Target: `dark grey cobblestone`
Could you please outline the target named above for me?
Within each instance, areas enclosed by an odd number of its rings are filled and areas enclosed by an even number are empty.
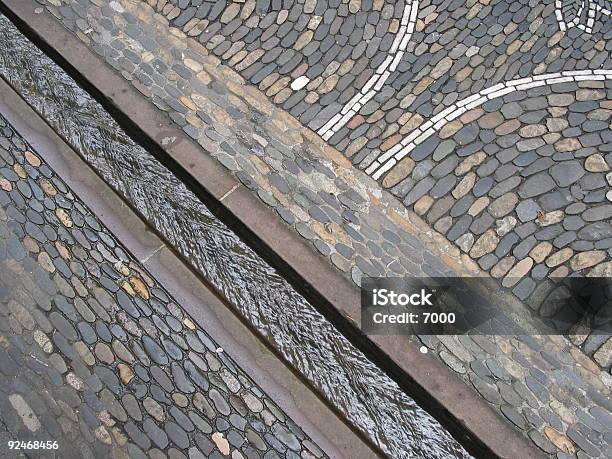
[[[605,221],[609,206],[596,204],[603,201],[607,203],[606,190],[610,186],[603,177],[609,166],[600,154],[591,154],[582,166],[575,162],[564,164],[569,157],[558,156],[571,151],[577,141],[584,150],[600,145],[611,134],[604,121],[607,115],[608,96],[605,89],[609,83],[604,81],[578,82],[579,90],[574,83],[563,83],[514,92],[469,111],[459,118],[445,125],[440,134],[445,141],[437,145],[435,136],[417,146],[409,157],[382,179],[382,184],[422,216],[439,232],[448,234],[450,240],[455,241],[462,236],[459,247],[488,272],[501,263],[505,269],[504,276],[517,277],[528,273],[524,270],[525,263],[513,270],[507,255],[518,241],[512,232],[518,222],[515,216],[506,214],[518,203],[517,214],[520,221],[531,221],[541,212],[552,212],[551,218],[562,220],[564,216],[555,211],[573,202],[569,197],[589,203],[589,208],[584,211],[585,223]],[[170,19],[170,25],[185,26],[186,36],[197,37],[214,55],[218,46],[226,40],[224,30],[236,31],[230,23],[241,24],[238,28],[247,28],[254,41],[239,42],[232,54],[221,59],[238,58],[232,65],[247,62],[246,70],[258,62],[257,51],[262,42],[257,41],[268,33],[273,34],[282,29],[304,31],[304,38],[309,37],[319,26],[324,27],[328,20],[335,24],[341,37],[355,17],[361,17],[367,30],[370,18],[377,23],[376,36],[392,29],[388,19],[401,17],[405,5],[400,3],[389,9],[381,2],[368,3],[357,2],[336,7],[321,2],[311,11],[299,2],[287,10],[276,11],[273,5],[256,5],[252,1],[241,5],[218,3],[219,11],[214,11],[204,4],[197,7],[164,1],[148,3]],[[284,220],[294,224],[297,219],[313,218],[313,225],[320,224],[317,235],[326,242],[313,240],[316,249],[325,256],[333,256],[336,249],[325,241],[326,237],[341,239],[351,232],[345,227],[353,222],[323,207],[318,202],[296,196],[294,174],[285,168],[288,160],[292,162],[296,151],[272,142],[282,153],[276,152],[255,126],[253,139],[242,138],[248,147],[257,151],[264,149],[272,158],[263,157],[266,165],[251,162],[249,185],[265,203],[278,209]],[[208,62],[215,68],[217,61],[195,45],[181,52],[182,64],[169,60],[161,69],[172,68],[175,73],[163,75],[148,66],[143,67],[163,88],[162,94],[167,91],[166,102],[172,109],[184,114],[192,113],[192,126],[197,128],[212,121],[209,116],[199,116],[202,111],[214,111],[215,103],[228,94],[204,68]],[[531,46],[518,46],[535,39],[539,34],[554,35],[557,43],[563,43],[571,49],[581,40],[592,42],[597,46],[607,46],[601,39],[606,33],[607,22],[600,23],[591,32],[582,34],[580,40],[565,42],[554,14],[546,14],[551,8],[540,7],[530,10],[525,4],[508,14],[509,6],[501,1],[485,8],[470,10],[470,14],[484,20],[477,28],[475,20],[470,22],[477,29],[483,27],[496,33],[495,37],[511,48],[517,42],[517,52],[527,51],[526,57],[532,52]],[[577,251],[603,253],[605,257],[599,264],[609,261],[609,252],[592,246],[584,239],[592,237],[594,229],[605,232],[605,223],[601,222],[576,233],[572,230],[562,231],[558,224],[538,231],[533,237],[538,241],[547,241],[559,250],[571,245]],[[500,67],[490,81],[482,74],[480,79],[465,83],[465,94],[474,93],[474,85],[480,88],[511,79],[518,69],[507,69],[509,73],[501,72],[508,65]],[[122,13],[129,24],[135,24],[135,14],[146,22],[151,22],[142,9],[135,9],[129,4],[122,6],[117,4],[110,9],[100,11],[103,17],[107,14]],[[431,18],[433,29],[441,14],[426,2],[420,4],[415,29],[424,28]],[[227,141],[222,141],[217,157],[228,169],[235,171],[241,168],[227,152],[236,152]],[[509,44],[507,39],[523,21],[541,24],[541,30],[530,30],[531,34]],[[173,56],[185,46],[172,37],[140,33],[159,42],[159,49],[174,45]],[[186,80],[179,86],[187,88],[190,84],[209,100],[204,100],[201,95],[188,96],[189,90],[174,91],[164,82],[166,78],[173,82],[176,78]],[[535,246],[523,242],[520,247],[514,249],[514,262],[518,265]],[[312,43],[314,54],[306,60],[325,67],[324,61],[332,55],[316,58],[322,45],[315,39]],[[380,258],[372,246],[378,246],[381,241],[372,233],[372,244],[361,255],[362,259]],[[456,81],[467,66],[455,68],[455,80],[450,79],[450,66],[439,75],[446,75],[435,83]],[[433,151],[434,164],[429,172],[424,174],[417,165]],[[548,70],[548,60],[536,68],[522,67],[519,74],[544,73]],[[376,228],[380,222],[362,218],[359,230],[367,235],[370,228]],[[191,9],[200,12],[183,25],[176,14]],[[455,206],[452,217],[444,214],[461,197],[463,206],[472,201],[471,205],[461,213]],[[368,274],[379,273],[369,264],[359,263],[356,256],[353,260],[361,272]],[[548,49],[555,57],[558,70],[563,70],[568,63],[549,48],[538,45],[539,49]],[[95,40],[98,46],[112,46],[119,40],[102,36]],[[301,22],[300,12],[315,14],[314,18],[322,18],[322,22]],[[592,258],[587,255],[563,262],[577,267],[588,264],[583,258]],[[522,289],[512,289],[522,300],[533,289],[523,282]],[[441,15],[456,18],[462,10],[452,6]],[[583,130],[591,134],[575,137],[572,130],[578,124],[584,124]],[[401,66],[389,81],[413,71]],[[232,118],[243,117],[241,110],[232,109],[229,113]],[[404,268],[412,275],[423,275],[423,270]],[[332,195],[331,205],[343,208],[337,198]],[[523,201],[536,197],[540,203],[530,201],[533,205],[523,205]],[[563,275],[563,267],[558,267],[550,275]],[[492,18],[504,18],[504,28],[495,22]],[[461,218],[471,210],[473,222]],[[256,103],[256,109],[268,112],[263,103]],[[467,222],[473,235],[463,235]],[[229,23],[224,23],[224,11],[230,11],[225,18],[233,17]],[[503,235],[501,249],[497,251],[495,245]],[[423,61],[424,65],[421,75],[427,75],[427,61]],[[341,258],[334,256],[335,264],[341,266]],[[97,17],[96,8],[93,4],[91,17]],[[608,68],[608,60],[600,63],[599,67]],[[428,74],[435,74],[440,70],[437,65]],[[219,134],[224,135],[227,128],[218,127]],[[574,127],[563,130],[563,123],[570,126],[569,119]],[[502,148],[490,143],[495,137]],[[290,52],[299,56],[302,48]],[[495,55],[488,50],[485,54],[488,58]],[[502,175],[497,172],[503,167],[507,169]],[[385,52],[373,53],[377,59]],[[553,155],[552,146],[561,153]],[[336,37],[336,46],[344,40]],[[245,97],[248,103],[254,103],[251,97]],[[200,138],[202,145],[209,147],[207,142]],[[300,42],[294,39],[287,47]],[[495,250],[497,258],[488,255]],[[424,10],[431,14],[420,17]],[[257,177],[256,168],[264,175]],[[490,204],[489,212],[481,211]],[[259,27],[265,23],[266,33]],[[361,276],[358,272],[353,278],[358,280]],[[273,52],[275,59],[281,55],[277,52]],[[454,224],[454,219],[459,219],[460,225]],[[406,60],[413,51],[408,49]],[[320,232],[333,233],[327,237]],[[568,93],[575,92],[572,100]],[[594,167],[602,169],[592,173]],[[542,225],[552,225],[547,220]],[[368,65],[377,66],[372,60]],[[128,27],[127,33],[134,38]],[[437,54],[444,55],[442,48]],[[280,43],[274,40],[273,47]],[[404,178],[414,169],[410,177]],[[439,111],[446,106],[443,102]],[[381,14],[389,17],[383,20]],[[368,73],[362,70],[360,76]],[[487,67],[483,60],[480,65]],[[302,73],[294,78],[302,78]],[[512,170],[505,166],[514,166]],[[297,62],[304,60],[304,55]],[[446,62],[446,57],[439,62]],[[382,265],[389,265],[382,260]]]
[[[160,94],[171,112],[180,112],[195,131],[189,131],[205,149],[214,150],[213,154],[264,202],[275,209],[283,219],[300,231],[300,222],[307,222],[314,236],[310,237],[316,249],[346,271],[346,262],[356,263],[358,254],[365,260],[376,260],[359,267],[353,278],[359,279],[366,265],[370,273],[383,273],[391,261],[378,249],[384,239],[380,237],[380,228],[396,236],[392,243],[396,252],[408,250],[416,245],[410,234],[421,221],[406,221],[406,229],[400,232],[390,217],[370,208],[370,193],[378,193],[378,186],[374,182],[356,183],[352,177],[347,177],[351,184],[337,180],[338,174],[351,165],[337,156],[321,162],[317,157],[322,148],[313,139],[305,139],[299,131],[299,125],[281,112],[272,114],[270,104],[241,85],[238,90],[236,76],[225,75],[226,70],[213,55],[209,55],[205,47],[159,32],[139,34],[156,42],[159,55],[151,59],[142,55],[146,43],[126,45],[116,27],[124,21],[131,24],[138,18],[150,23],[151,19],[138,3],[115,4],[104,9],[91,4],[88,19],[93,32],[82,39],[93,45],[112,63],[117,50],[134,50],[154,65],[140,65],[154,83],[147,85],[134,83],[145,95]],[[425,274],[420,264],[395,262],[394,266],[397,273]],[[376,18],[380,16],[380,9],[391,12],[388,5],[384,7],[377,4],[369,7]],[[352,249],[348,258],[336,251],[337,242]],[[402,208],[394,208],[392,215],[404,219]],[[370,240],[368,244],[357,245],[363,234]],[[461,271],[460,252],[453,252]],[[176,55],[183,56],[181,64],[175,63]],[[426,241],[434,247],[439,245],[437,240]],[[106,32],[112,23],[114,28],[111,36]],[[129,70],[131,78],[138,70]],[[243,7],[249,9],[249,1]],[[115,14],[123,15],[121,20]],[[338,7],[344,11],[345,5]]]
[[[235,457],[268,457],[282,442],[302,458],[324,457],[319,450],[222,350],[172,299],[163,289],[119,243],[0,115],[0,314],[3,324],[0,328],[0,371],[3,375],[0,384],[2,450],[8,449],[8,441],[57,441],[57,450],[26,450],[27,457],[112,457],[116,458],[153,457],[176,457],[176,450],[189,451],[190,457],[212,457],[216,454]],[[40,229],[37,239],[31,236],[30,224]],[[140,322],[128,327],[126,313]],[[254,430],[260,434],[256,442],[247,439]],[[199,446],[205,440],[206,452]]]

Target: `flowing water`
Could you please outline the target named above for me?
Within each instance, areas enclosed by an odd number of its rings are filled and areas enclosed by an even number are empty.
[[[0,15],[0,74],[50,125],[60,135],[182,255],[215,288],[265,337],[270,344],[360,430],[391,457],[404,458],[425,457],[429,458],[470,457],[460,444],[431,416],[402,391],[398,385],[371,362],[339,332],[281,276],[215,216],[207,208],[181,181],[144,149],[136,144],[101,106],[57,65],[20,33],[6,17]]]

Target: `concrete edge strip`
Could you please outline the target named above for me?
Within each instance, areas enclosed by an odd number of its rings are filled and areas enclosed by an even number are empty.
[[[261,339],[232,310],[225,302],[190,269],[154,231],[145,231],[149,225],[83,160],[81,156],[56,133],[5,81],[0,78],[0,108],[4,105],[11,108],[9,115],[2,113],[18,131],[22,127],[34,130],[34,137],[24,136],[36,149],[37,153],[57,172],[67,167],[66,173],[58,174],[117,239],[170,294],[176,299],[195,322],[202,326],[240,367],[294,421],[331,457],[338,457],[342,454],[349,454],[358,457],[375,454],[361,438],[325,401],[272,351],[266,347],[266,354],[261,353]],[[334,444],[333,440],[341,439],[341,445]]]
[[[415,400],[438,418],[443,417],[445,427],[481,453],[507,458],[542,456],[542,452],[531,444],[479,396],[434,357],[422,354],[414,347],[407,347],[407,341],[385,336],[365,337],[350,318],[359,316],[360,294],[359,290],[312,250],[301,238],[282,223],[278,217],[210,156],[202,154],[202,149],[176,127],[129,83],[102,62],[99,57],[47,13],[35,14],[33,9],[38,5],[31,0],[0,0],[7,12],[33,31],[41,41],[65,59],[83,79],[91,84],[121,113],[144,133],[162,151],[205,191],[216,200],[218,206],[256,238],[257,249],[269,250],[276,261],[294,271],[297,276],[289,281],[303,285],[302,291],[306,291],[333,308],[328,313],[342,321],[339,328],[404,388],[411,387]],[[184,140],[167,149],[154,140],[161,127],[173,130],[173,135]],[[234,188],[221,203],[219,199]]]

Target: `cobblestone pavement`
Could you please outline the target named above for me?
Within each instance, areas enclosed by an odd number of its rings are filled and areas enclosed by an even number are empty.
[[[588,2],[577,7],[574,2],[542,2],[532,5],[527,2],[446,2],[439,6],[425,2],[338,2],[310,1],[285,4],[270,2],[214,2],[148,1],[174,25],[193,37],[306,126],[311,127],[420,215],[428,211],[427,221],[476,261],[483,270],[490,271],[500,262],[493,276],[520,277],[532,273],[513,290],[521,300],[527,298],[546,274],[536,258],[549,256],[548,265],[562,265],[555,274],[560,275],[609,260],[611,228],[605,221],[612,217],[612,177],[596,179],[597,192],[593,194],[588,175],[569,192],[569,184],[552,179],[543,170],[553,165],[544,159],[528,169],[529,158],[520,154],[552,157],[556,162],[608,151],[610,94],[605,92],[605,80],[612,77],[612,61],[606,40],[612,31],[607,2]],[[543,245],[535,258],[527,256],[537,212],[555,211],[543,221],[548,226],[565,220],[565,207],[575,204],[568,212],[586,212],[593,223],[581,233],[603,239],[597,248],[554,227],[539,233],[539,241],[556,238],[554,246]],[[555,167],[558,174],[576,175],[576,168],[601,173],[609,171],[612,158],[603,159],[596,155],[582,165],[565,161]],[[599,92],[580,91],[578,103],[567,111],[555,98],[519,103],[552,92],[577,90],[576,86],[604,90]],[[487,132],[476,132],[483,110],[495,117],[503,114],[523,121],[523,128],[515,121],[490,125]],[[479,214],[494,199],[509,210],[501,215]],[[519,220],[527,225],[509,234],[518,214],[509,211],[520,201],[524,212]],[[574,111],[602,123],[581,126]],[[493,251],[514,253],[500,261],[499,255],[483,257]],[[588,108],[591,97],[602,98],[601,106]],[[436,137],[449,138],[436,152]],[[507,150],[522,138],[517,155]],[[566,121],[572,115],[572,124],[559,125],[556,116]],[[467,216],[474,197],[482,198]],[[506,104],[514,104],[504,112],[499,111]],[[491,159],[476,170],[480,160]],[[572,252],[563,248],[573,241]],[[540,114],[521,114],[540,109]],[[466,159],[461,168],[457,159]],[[382,272],[397,274],[388,268]]]
[[[357,164],[362,164],[374,149],[384,152],[397,143],[397,135],[409,133],[417,122],[406,123],[417,113],[422,119],[447,109],[455,102],[501,82],[547,73],[599,68],[609,58],[602,39],[610,29],[605,21],[610,12],[604,2],[556,2],[435,2],[427,1],[395,2],[351,0],[347,2],[314,0],[290,2],[250,1],[245,2],[165,0],[150,3],[173,24],[198,40],[303,123],[327,138],[342,151],[352,145],[353,149],[346,154]],[[569,39],[559,29],[559,20],[568,25],[585,26]],[[595,52],[585,56],[584,42],[599,45]],[[583,11],[587,17],[590,10],[594,16],[588,25],[584,24]]]
[[[40,114],[125,201],[130,203],[206,281],[221,294],[241,317],[336,409],[371,441],[393,457],[402,458],[422,457],[425,450],[430,457],[469,457],[466,451],[439,423],[353,345],[322,315],[287,283],[285,279],[226,226],[175,176],[143,148],[135,143],[103,108],[56,64],[30,42],[5,17],[0,16],[0,68],[2,74],[30,106]]]
[[[596,18],[599,15],[612,16],[612,2],[609,0],[595,0],[584,2],[579,2],[575,0],[566,1],[556,0],[555,5],[555,12],[560,29],[564,31],[572,27],[577,27],[588,33],[592,33]]]
[[[554,3],[451,2],[435,5],[425,2],[316,2],[201,2],[150,0],[150,4],[173,25],[193,37],[306,126],[314,130],[418,214],[478,263],[480,268],[501,279],[522,301],[533,293],[538,282],[550,274],[558,277],[610,261],[612,250],[612,177],[609,151],[612,63],[606,38],[612,33],[610,13],[603,3],[589,2],[586,8],[563,3],[558,9],[565,25],[561,27]],[[377,264],[377,249],[353,259],[359,271],[352,274],[358,284],[361,275],[396,275],[393,256]],[[339,266],[355,248],[336,237],[341,246],[314,245]],[[326,225],[340,212],[320,212],[320,199],[304,208],[319,223]],[[288,177],[271,176],[270,184],[284,194],[295,188]],[[343,202],[331,198],[331,206],[341,210]],[[609,354],[597,362],[609,369]],[[381,246],[375,237],[365,234],[370,244]],[[555,178],[545,172],[555,164]],[[574,217],[586,211],[587,221]],[[537,226],[550,226],[536,233]],[[515,286],[515,279],[528,276]]]
[[[324,457],[323,453],[233,362],[203,329],[196,325],[155,280],[150,277],[31,148],[0,115],[0,348],[0,413],[0,448],[6,452],[8,440],[59,442],[52,457],[195,458]],[[50,451],[27,451],[27,457],[50,457]]]
[[[610,274],[609,220],[610,116],[610,22],[600,10],[590,31],[576,26],[561,28],[553,2],[454,2],[386,5],[382,2],[352,2],[329,6],[321,2],[274,3],[180,2],[100,1],[42,1],[46,8],[121,73],[291,225],[358,285],[362,275],[474,275],[489,272],[520,297],[530,294],[542,277],[574,271]],[[593,361],[566,340],[549,337],[422,338],[429,348],[543,450],[552,454],[606,456],[610,443],[611,340],[601,336],[571,337]],[[341,60],[323,44],[306,44],[301,51],[281,42],[295,29],[313,40],[321,23],[327,36],[351,19],[365,37],[374,25],[373,54],[340,59],[357,71],[343,73]],[[323,127],[371,81],[375,94],[331,137]],[[394,63],[385,64],[396,33],[409,38],[395,73],[384,76]],[[325,49],[332,60],[325,69],[309,72],[319,61],[303,53],[308,47]],[[283,55],[298,62],[285,74],[273,75]],[[376,174],[394,154],[404,155],[384,173]],[[335,37],[352,55],[358,47]],[[330,143],[326,143],[301,123],[319,131]],[[522,275],[527,277],[516,285],[509,280]],[[262,45],[245,45],[248,36]],[[378,182],[358,169],[368,169]],[[336,82],[327,92],[325,82]],[[377,157],[381,166],[370,168]]]
[[[511,7],[499,1],[494,7],[475,2],[469,13],[482,21],[465,31],[461,43],[473,43],[488,59],[462,49],[450,32],[460,26],[460,8],[397,3],[395,10],[387,4],[340,4],[337,10],[324,2],[296,4],[280,13],[268,4],[215,2],[191,7],[189,2],[152,2],[173,28],[143,2],[127,1],[100,8],[91,3],[89,14],[79,3],[53,11],[149,97],[261,198],[342,271],[348,272],[358,285],[363,274],[371,276],[489,272],[522,301],[531,295],[540,281],[549,274],[560,276],[597,266],[596,273],[610,271],[612,198],[609,149],[610,129],[610,60],[605,38],[610,33],[606,14],[591,33],[578,29],[560,32],[554,14],[547,14],[547,5]],[[313,72],[327,61],[348,63],[335,54],[314,39],[318,30],[327,30],[326,37],[335,36],[334,48],[357,49],[341,39],[346,30],[337,24],[349,24],[360,44],[370,21],[379,24],[376,34],[391,27],[393,15],[400,15],[398,37],[425,28],[432,40],[449,42],[450,52],[438,49],[439,64],[430,52],[435,43],[420,51],[407,48],[397,69],[383,82],[384,70],[374,86],[383,88],[366,105],[374,102],[399,78],[419,79],[420,94],[405,109],[415,119],[406,131],[389,127],[395,134],[388,140],[381,129],[376,140],[386,140],[368,171],[399,200],[394,202],[364,175],[349,167],[346,161],[296,121],[317,129],[253,78],[255,69],[270,71],[270,79],[287,54],[289,61]],[[304,24],[313,52],[307,55],[297,42],[281,53],[282,41],[276,34],[295,35],[310,13],[323,21]],[[225,61],[289,112],[280,111],[220,62]],[[354,161],[352,147],[332,141],[341,131],[328,140]],[[377,68],[376,59],[387,54],[384,49],[370,57],[367,51],[361,59]],[[518,37],[497,53],[482,38],[505,43]],[[435,26],[444,16],[450,31],[438,37]],[[610,356],[606,347],[597,362],[609,370]],[[403,209],[404,205],[423,216],[430,226]],[[235,102],[235,108],[225,114],[218,107]],[[232,39],[246,44],[244,53],[230,43]],[[351,22],[358,17],[366,21],[361,29]],[[284,88],[297,98],[304,90]],[[247,119],[248,105],[259,112]],[[450,264],[439,264],[440,250]],[[532,28],[517,36],[530,19]],[[360,86],[350,71],[345,78]],[[450,93],[435,106],[438,94]],[[331,88],[332,100],[343,100]],[[318,62],[309,68],[303,60]],[[554,165],[553,177],[545,170]],[[494,67],[489,59],[499,55]],[[525,276],[516,286],[513,279]],[[369,74],[361,68],[359,78]],[[572,41],[566,34],[579,34]],[[229,80],[222,89],[220,80]]]
[[[612,84],[608,90],[597,82],[579,85],[569,82],[514,93],[508,98],[492,100],[483,107],[469,111],[455,125],[447,124],[442,130],[417,147],[401,166],[419,171],[419,177],[402,180],[391,191],[422,216],[438,231],[455,243],[495,277],[503,278],[502,285],[510,287],[519,298],[526,299],[533,293],[539,281],[552,277],[563,277],[609,260],[612,253],[612,202],[612,176],[608,163],[612,164],[610,118],[612,103]]]

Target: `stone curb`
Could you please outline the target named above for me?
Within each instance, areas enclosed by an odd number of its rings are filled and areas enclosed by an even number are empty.
[[[309,294],[326,303],[328,316],[332,314],[335,324],[346,334],[359,341],[362,348],[398,380],[404,388],[411,387],[417,401],[446,421],[446,427],[472,446],[472,450],[504,457],[538,457],[542,455],[517,432],[502,419],[479,397],[434,358],[420,353],[406,341],[390,337],[375,337],[369,340],[360,333],[350,319],[359,314],[359,290],[331,267],[297,236],[281,223],[277,217],[216,162],[213,158],[202,155],[200,147],[193,144],[183,132],[176,128],[128,83],[99,61],[98,57],[47,14],[34,15],[34,2],[3,0],[12,13],[34,30],[40,39],[70,62],[81,76],[98,90],[121,114],[148,136],[148,147],[154,151],[163,151],[163,147],[153,140],[162,131],[185,140],[176,143],[165,152],[180,166],[172,168],[176,173],[217,201],[217,210],[240,225],[243,237],[256,241],[257,248],[266,251],[276,264],[291,270],[293,283],[300,283]]]

